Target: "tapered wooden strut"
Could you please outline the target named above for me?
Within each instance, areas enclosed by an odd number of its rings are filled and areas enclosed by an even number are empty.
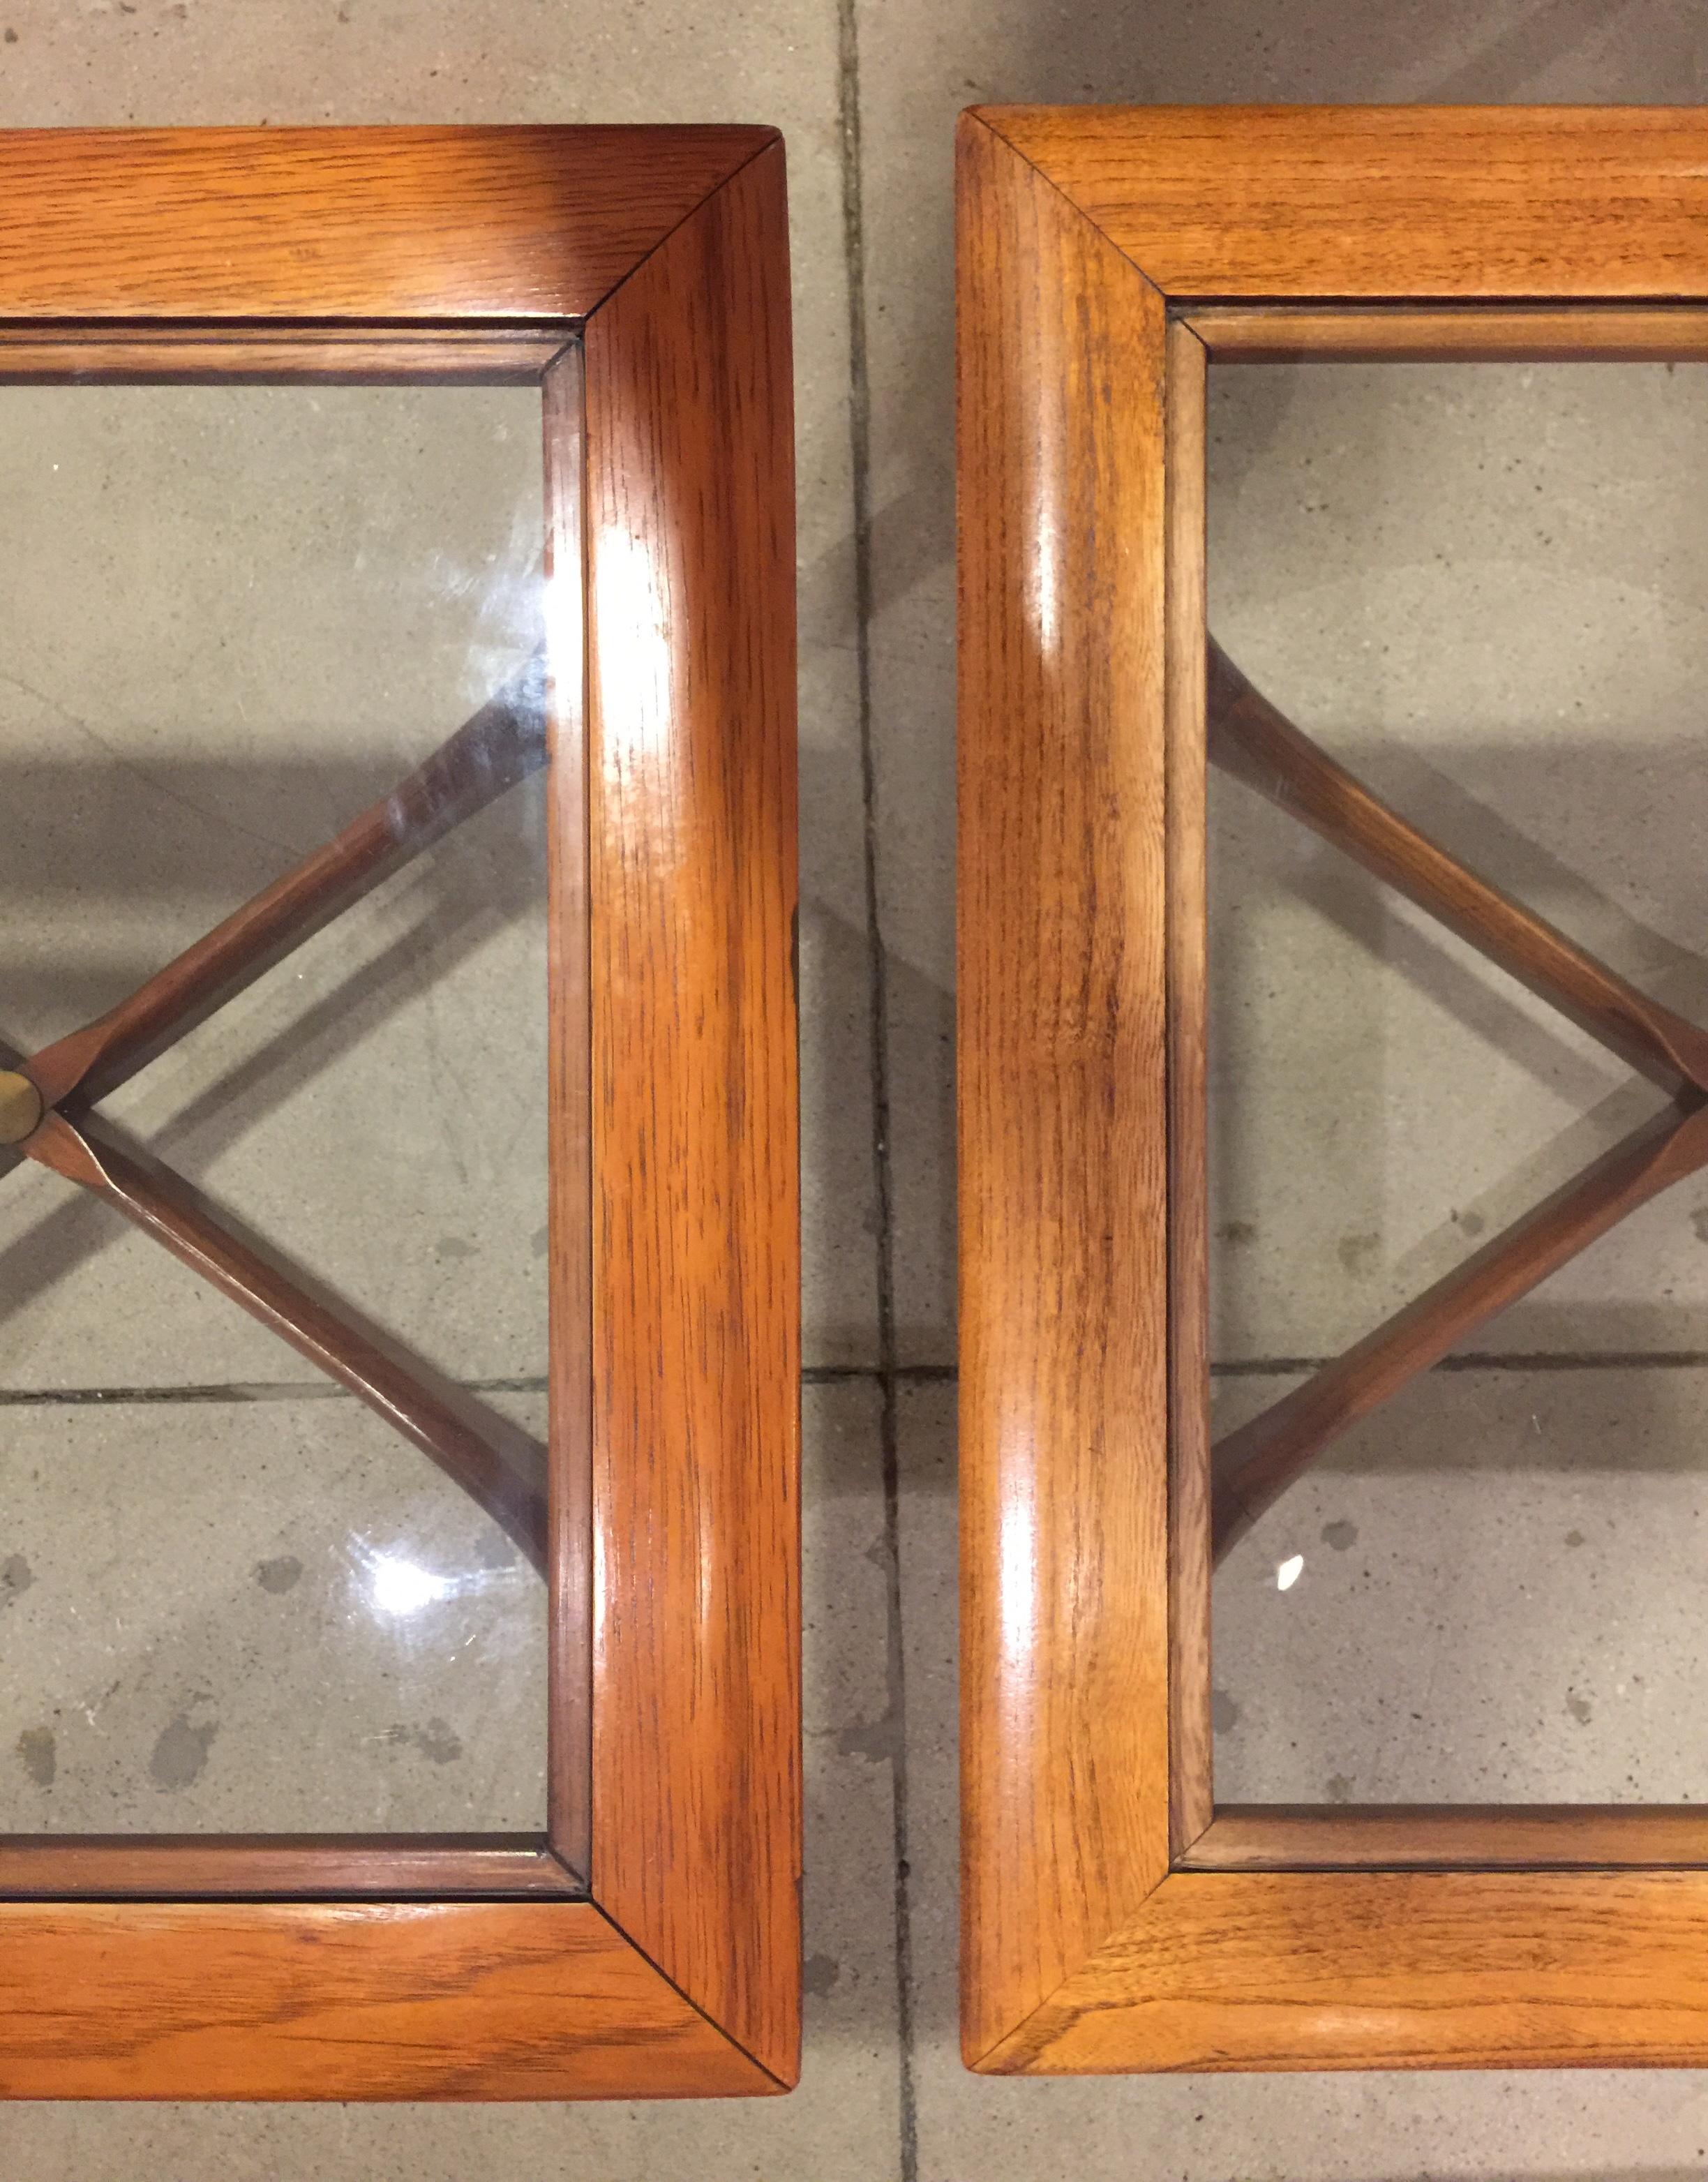
[[[29,1157],[98,1195],[378,1413],[436,1461],[528,1552],[544,1573],[544,1480],[524,1478],[461,1412],[450,1391],[430,1389],[341,1311],[309,1294],[224,1226],[180,1177],[124,1147],[91,1119],[77,1124],[51,1110],[24,1147]]]
[[[75,1093],[79,1110],[104,1097],[408,862],[545,762],[546,742],[543,705],[544,658],[537,654],[515,683],[471,717],[433,756],[337,836],[241,908],[104,1015],[32,1057],[26,1068],[48,1106],[63,1105]]]
[[[1552,927],[1465,867],[1393,811],[1255,690],[1218,646],[1210,644],[1208,707],[1208,756],[1218,767],[1245,782],[1414,902],[1630,1064],[1672,1089],[1681,1080],[1708,1091],[1708,1033],[1649,998]]]
[[[1457,1342],[1530,1290],[1643,1204],[1708,1165],[1708,1106],[1682,1116],[1673,1108],[1660,1115],[1286,1397],[1216,1443],[1215,1461],[1224,1474],[1213,1494],[1213,1547],[1218,1559],[1332,1439],[1445,1354]]]
[[[1263,698],[1212,644],[1207,729],[1210,760],[1261,792],[1421,906],[1613,1050],[1676,1091],[1678,1100],[1294,1391],[1217,1443],[1212,1511],[1213,1556],[1218,1559],[1331,1441],[1642,1205],[1708,1164],[1708,1033],[1649,998],[1412,828]]]
[[[86,1110],[424,850],[546,761],[543,658],[538,654],[514,684],[483,708],[398,788],[102,1016],[0,1077],[0,1143],[101,1197],[392,1424],[452,1476],[544,1572],[547,1494],[539,1451],[530,1440],[398,1355],[345,1310],[315,1295],[225,1227],[182,1178],[114,1140]]]

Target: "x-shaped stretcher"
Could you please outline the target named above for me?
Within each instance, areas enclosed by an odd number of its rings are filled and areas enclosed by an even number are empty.
[[[1672,1095],[1675,1102],[1281,1400],[1219,1442],[1213,1450],[1213,1542],[1218,1559],[1334,1438],[1443,1357],[1458,1342],[1536,1286],[1639,1206],[1708,1164],[1708,1033],[1653,1000],[1435,845],[1378,799],[1262,697],[1213,643],[1209,657],[1208,756],[1412,901]]]
[[[99,1103],[290,954],[445,835],[540,767],[547,758],[543,661],[539,657],[386,797],[95,1021],[0,1073],[0,1173],[31,1160],[101,1198],[388,1421],[463,1487],[544,1570],[546,1483],[538,1448],[323,1295],[313,1294],[254,1245],[235,1234],[178,1174],[120,1141],[94,1110]]]

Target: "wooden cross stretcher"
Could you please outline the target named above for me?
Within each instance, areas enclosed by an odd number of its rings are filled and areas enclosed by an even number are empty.
[[[1215,1445],[1212,1548],[1217,1559],[1332,1440],[1639,1207],[1708,1164],[1708,1033],[1648,996],[1440,847],[1378,799],[1263,697],[1213,642],[1209,650],[1208,756],[1412,901],[1608,1048],[1672,1093],[1674,1102],[1302,1385]]]
[[[95,1021],[0,1072],[0,1173],[30,1160],[101,1198],[370,1407],[441,1466],[544,1570],[546,1514],[544,1465],[536,1445],[386,1342],[332,1299],[314,1293],[228,1227],[180,1175],[121,1141],[95,1110],[98,1103],[422,852],[544,764],[547,756],[543,661],[539,657],[388,795]]]

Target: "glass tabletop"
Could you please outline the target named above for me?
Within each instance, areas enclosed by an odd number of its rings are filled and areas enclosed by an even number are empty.
[[[1708,378],[1673,365],[1401,365],[1213,368],[1209,404],[1209,622],[1228,659],[1290,729],[1288,784],[1253,792],[1252,710],[1231,763],[1212,769],[1208,816],[1213,1423],[1224,1487],[1291,1397],[1357,1345],[1418,1340],[1417,1298],[1464,1303],[1517,1229],[1599,1160],[1640,1162],[1688,1122],[1700,1098],[1613,1049],[1322,834],[1313,800],[1354,783],[1692,1036],[1708,1018],[1708,868],[1698,710],[1708,661],[1708,542],[1700,517],[1708,457]],[[1708,1793],[1699,1668],[1707,1625],[1708,1175],[1696,1172],[1698,1133],[1678,1139],[1677,1172],[1493,1310],[1463,1319],[1436,1369],[1408,1370],[1363,1413],[1335,1419],[1302,1470],[1229,1546],[1216,1579],[1213,1620],[1216,1795],[1219,1803],[1689,1801]]]
[[[547,1377],[545,828],[539,688],[543,497],[538,389],[292,385],[0,389],[0,1066],[7,1073],[117,1008],[256,897],[340,839],[378,857],[357,900],[141,1066],[97,1064],[62,1104],[112,1176],[235,1239],[241,1277],[283,1282],[287,1304],[422,1404],[413,1439],[81,1176],[0,1154],[0,1832],[529,1830],[545,1822],[546,1622],[539,1538]],[[478,1490],[423,1447],[460,1434],[491,1470]]]

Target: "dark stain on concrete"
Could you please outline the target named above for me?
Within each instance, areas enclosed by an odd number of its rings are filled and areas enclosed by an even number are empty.
[[[1256,1225],[1249,1221],[1235,1220],[1224,1223],[1217,1231],[1219,1239],[1230,1244],[1238,1246],[1248,1245],[1257,1240],[1258,1230]]]
[[[1356,1525],[1347,1519],[1338,1519],[1324,1525],[1320,1533],[1322,1541],[1338,1552],[1346,1551],[1356,1543],[1359,1534]]]
[[[18,1737],[16,1747],[19,1756],[29,1777],[38,1787],[47,1788],[53,1786],[57,1775],[57,1748],[54,1731],[50,1728],[44,1726],[24,1731]]]
[[[8,1604],[32,1586],[36,1579],[28,1559],[20,1553],[13,1553],[0,1562],[0,1605]]]
[[[811,1996],[821,1998],[828,1996],[838,1982],[841,1975],[841,1964],[836,1958],[824,1953],[815,1953],[807,1958],[803,1968],[803,1981],[805,1992]]]
[[[1337,1255],[1343,1268],[1348,1274],[1363,1277],[1373,1269],[1380,1255],[1381,1238],[1378,1232],[1358,1232],[1344,1236],[1337,1246]]]
[[[1578,1725],[1587,1725],[1593,1718],[1593,1708],[1589,1700],[1574,1692],[1568,1692],[1565,1700],[1565,1709]]]
[[[484,1530],[476,1539],[472,1548],[471,1558],[475,1566],[484,1570],[497,1571],[516,1567],[520,1558],[517,1549],[507,1535],[495,1524]]]
[[[1236,1727],[1241,1717],[1241,1708],[1228,1691],[1218,1688],[1212,1692],[1212,1725],[1215,1733],[1230,1733]]]
[[[390,1745],[411,1747],[435,1764],[441,1765],[459,1760],[463,1753],[463,1742],[447,1720],[436,1715],[422,1725],[396,1724],[386,1731],[385,1739]]]
[[[843,1756],[859,1755],[876,1762],[893,1762],[898,1752],[894,1714],[887,1714],[875,1721],[859,1721],[837,1734],[837,1751]]]
[[[284,1555],[257,1564],[254,1579],[263,1590],[275,1596],[282,1595],[292,1590],[301,1580],[303,1571],[302,1563],[296,1556]]]
[[[1575,1528],[1564,1534],[1563,1542],[1569,1549],[1581,1548],[1586,1542],[1584,1533]]]
[[[1329,1802],[1345,1804],[1351,1800],[1355,1784],[1351,1777],[1337,1774],[1329,1778],[1325,1785],[1325,1792]]]
[[[158,1737],[149,1764],[149,1775],[158,1788],[165,1792],[180,1792],[193,1786],[205,1769],[213,1742],[219,1731],[217,1720],[196,1721],[187,1709],[174,1715]]]

